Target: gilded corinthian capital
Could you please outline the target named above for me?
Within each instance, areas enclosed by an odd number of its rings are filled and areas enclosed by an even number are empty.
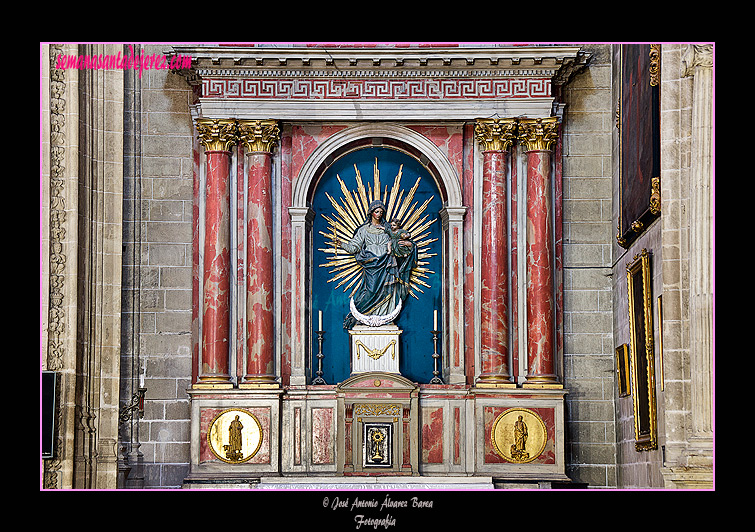
[[[475,128],[475,137],[480,144],[482,151],[504,151],[509,149],[513,144],[516,138],[517,121],[513,118],[498,118],[494,119],[478,119]]]
[[[231,146],[236,144],[238,139],[236,125],[236,121],[232,119],[214,119],[200,118],[196,120],[196,127],[198,134],[199,140],[207,151],[228,151]]]
[[[527,151],[540,150],[551,150],[558,137],[558,117],[551,117],[547,118],[538,118],[530,119],[524,118],[519,120],[519,128],[518,139]]]
[[[280,138],[280,129],[276,120],[238,120],[239,141],[245,146],[247,151],[254,152],[272,152],[276,144]]]

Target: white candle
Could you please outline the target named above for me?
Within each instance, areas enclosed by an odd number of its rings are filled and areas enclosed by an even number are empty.
[[[139,382],[139,386],[140,388],[144,388],[145,377],[144,373],[140,373]]]
[[[322,312],[320,309],[319,314],[319,320],[318,322],[319,326],[318,330],[320,331],[324,330],[322,328]]]
[[[438,330],[437,321],[437,310],[434,310],[434,323],[433,330]]]

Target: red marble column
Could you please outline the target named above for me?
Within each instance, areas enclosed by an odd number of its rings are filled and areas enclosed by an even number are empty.
[[[198,119],[196,123],[200,141],[205,148],[206,166],[203,279],[202,336],[201,363],[199,369],[198,383],[216,386],[232,386],[229,370],[230,318],[230,269],[231,265],[230,244],[230,147],[236,142],[235,121],[219,119]]]
[[[481,367],[477,385],[516,386],[511,381],[508,364],[509,353],[508,300],[508,220],[506,187],[508,156],[508,150],[514,141],[516,124],[514,119],[477,120],[475,134],[483,153],[482,192],[481,295]]]
[[[528,282],[527,287],[527,336],[528,370],[525,386],[553,386],[558,384],[555,368],[555,310],[554,279],[555,269],[553,248],[554,242],[552,195],[551,149],[557,138],[558,122],[556,117],[541,119],[520,119],[519,139],[525,148],[527,156],[527,222],[526,249]]]
[[[247,232],[246,321],[246,370],[240,387],[276,384],[274,357],[275,350],[274,307],[273,207],[272,194],[272,151],[281,134],[275,121],[239,121],[240,139],[247,151],[248,178],[247,187]]]

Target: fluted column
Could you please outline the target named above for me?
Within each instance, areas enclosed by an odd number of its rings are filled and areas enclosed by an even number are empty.
[[[196,125],[200,141],[205,149],[206,163],[206,187],[205,202],[202,327],[202,352],[198,378],[200,383],[221,387],[232,386],[229,370],[230,308],[230,268],[231,264],[230,245],[230,167],[231,155],[230,148],[237,142],[236,123],[232,119],[197,119]]]
[[[480,308],[481,326],[481,369],[477,384],[481,386],[491,385],[516,387],[511,381],[508,364],[509,350],[508,303],[508,222],[506,185],[508,158],[508,152],[516,137],[516,119],[486,119],[477,121],[475,135],[483,155],[482,198],[482,239]]]
[[[554,255],[553,250],[554,240],[552,184],[552,148],[557,139],[558,123],[557,117],[537,119],[520,119],[518,138],[527,155],[527,208],[526,259],[528,280],[527,287],[527,336],[528,372],[524,386],[550,387],[559,384],[555,371],[555,340]]]
[[[238,122],[240,142],[245,146],[248,168],[247,191],[247,226],[246,231],[247,249],[246,302],[246,355],[245,374],[239,387],[254,387],[262,385],[274,385],[276,381],[274,362],[275,345],[274,284],[272,174],[272,152],[280,137],[280,130],[275,120],[242,120]]]
[[[684,67],[683,76],[694,76],[692,108],[692,155],[690,159],[691,175],[689,208],[690,230],[689,290],[690,312],[690,363],[692,370],[692,437],[706,440],[711,444],[713,431],[712,410],[712,361],[714,296],[713,237],[715,224],[713,213],[714,200],[713,187],[713,126],[714,122],[713,101],[713,46],[709,44],[696,44],[688,46],[683,56]]]

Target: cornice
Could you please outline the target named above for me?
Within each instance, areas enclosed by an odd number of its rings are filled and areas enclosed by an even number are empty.
[[[313,77],[366,78],[455,77],[459,78],[512,77],[546,77],[565,82],[573,71],[585,64],[590,55],[577,46],[458,47],[438,48],[326,48],[293,47],[277,48],[237,46],[174,45],[166,54],[182,54],[192,57],[192,70],[201,77],[260,77],[283,78]]]

